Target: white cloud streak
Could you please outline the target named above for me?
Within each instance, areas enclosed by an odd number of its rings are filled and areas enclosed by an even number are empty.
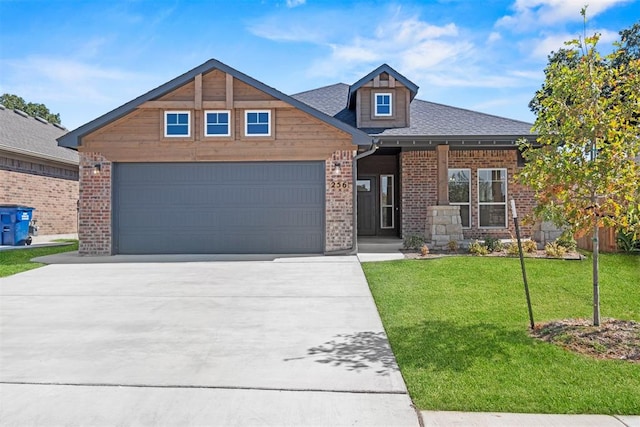
[[[306,2],[306,0],[286,0],[286,4],[288,8],[294,8],[305,4]]]
[[[496,26],[500,27],[504,27],[516,32],[529,31],[533,29],[544,27],[549,27],[559,23],[581,21],[580,11],[588,2],[587,17],[593,17],[615,6],[629,2],[631,0],[593,0],[589,1],[581,0],[517,0],[510,8],[515,12],[510,15],[506,15],[497,21]]]

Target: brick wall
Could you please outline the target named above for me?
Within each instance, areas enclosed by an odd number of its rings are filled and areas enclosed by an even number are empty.
[[[37,221],[40,235],[63,234],[77,233],[78,170],[71,165],[67,167],[49,165],[33,162],[0,157],[0,204],[17,204],[35,207],[34,217]]]
[[[353,155],[351,151],[337,151],[325,162],[326,184],[326,206],[325,211],[326,229],[325,233],[326,245],[326,252],[348,249],[353,246],[353,203],[352,170]],[[335,163],[340,163],[340,174],[334,174]]]
[[[402,236],[408,236],[414,234],[424,235],[426,224],[426,216],[427,206],[435,205],[437,201],[437,167],[435,150],[429,151],[410,151],[402,152],[400,156],[400,163],[402,190],[401,204],[402,210]]]
[[[478,206],[477,173],[479,168],[507,168],[507,198],[515,200],[518,211],[519,218],[523,218],[531,213],[534,203],[532,191],[514,181],[514,176],[517,171],[517,150],[449,150],[449,168],[464,168],[471,169],[471,228],[462,230],[466,239],[473,239],[488,236],[503,238],[509,238],[515,231],[510,211],[507,215],[508,228],[479,228],[478,219]],[[424,234],[424,226],[426,219],[426,206],[437,203],[437,168],[435,151],[408,151],[401,153],[401,164],[403,189],[402,198],[402,206],[403,220],[402,235]],[[530,224],[520,224],[523,236],[529,237],[532,232]]]
[[[79,235],[80,244],[79,249],[79,255],[110,255],[112,242],[111,221],[111,202],[112,198],[111,179],[112,164],[98,153],[86,153],[80,152],[80,172]],[[98,162],[101,166],[100,173],[94,173],[94,166]]]

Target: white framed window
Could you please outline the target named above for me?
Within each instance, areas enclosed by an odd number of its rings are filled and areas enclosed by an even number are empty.
[[[374,97],[375,103],[374,109],[375,113],[375,116],[382,117],[387,117],[393,115],[392,106],[392,93],[376,93]]]
[[[271,110],[247,110],[245,113],[245,136],[271,136]]]
[[[389,229],[394,228],[394,175],[380,175],[380,225],[381,229]]]
[[[164,137],[189,137],[191,134],[191,111],[164,111]]]
[[[471,228],[471,198],[471,169],[457,169],[453,168],[448,170],[448,189],[449,203],[452,205],[456,205],[460,206],[460,213],[462,225],[463,228]]]
[[[204,131],[205,136],[230,136],[230,110],[209,110],[204,112],[205,118],[204,122],[205,132]]]
[[[479,228],[507,228],[507,170],[503,168],[497,168],[495,169],[478,169],[478,206]]]

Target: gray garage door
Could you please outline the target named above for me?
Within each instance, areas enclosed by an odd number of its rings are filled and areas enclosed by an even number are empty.
[[[261,163],[120,163],[114,166],[114,249],[117,254],[216,253],[322,253],[324,246],[324,164],[320,162],[267,162]]]

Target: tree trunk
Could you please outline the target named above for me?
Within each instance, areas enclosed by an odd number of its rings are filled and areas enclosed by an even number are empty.
[[[593,233],[593,302],[593,322],[594,326],[600,326],[600,309],[599,286],[599,229],[598,224],[597,217],[596,215]]]

